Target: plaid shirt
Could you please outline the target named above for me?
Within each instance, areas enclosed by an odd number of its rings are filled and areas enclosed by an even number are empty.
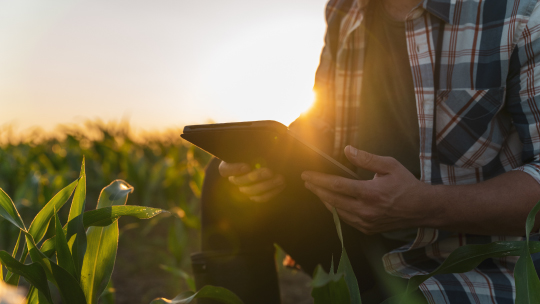
[[[420,139],[421,180],[426,183],[451,185],[478,183],[511,170],[519,170],[529,174],[540,183],[540,63],[540,12],[539,0],[425,0],[410,12],[405,23],[409,58],[415,87]],[[348,144],[355,144],[358,123],[357,119],[362,81],[365,33],[364,16],[366,0],[329,0],[326,11],[328,28],[315,83],[316,102],[312,110],[297,121],[297,125],[307,124],[319,130],[320,142],[332,143],[334,157],[343,159],[343,148]],[[512,303],[515,296],[513,269],[517,257],[488,259],[472,272],[435,276],[420,286],[429,303]],[[521,240],[521,237],[485,236],[451,233],[429,228],[420,228],[415,241],[384,256],[383,261],[388,272],[403,277],[428,273],[438,267],[451,252],[460,246],[503,240]],[[440,70],[438,86],[434,85],[436,64]],[[437,46],[441,46],[440,61],[436,62]],[[441,27],[445,32],[439,36]]]

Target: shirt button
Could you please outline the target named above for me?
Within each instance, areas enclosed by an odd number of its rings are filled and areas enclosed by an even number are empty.
[[[416,49],[417,53],[420,53],[420,45],[416,45]]]

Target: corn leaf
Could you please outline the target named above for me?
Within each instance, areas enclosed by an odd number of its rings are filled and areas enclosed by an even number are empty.
[[[5,267],[10,271],[15,274],[19,275],[25,278],[25,279],[42,293],[49,303],[53,303],[52,302],[50,291],[48,286],[47,279],[46,275],[42,267],[38,264],[34,263],[27,265],[21,263],[15,259],[8,253],[4,251],[0,251],[0,260]]]
[[[26,298],[25,304],[37,304],[39,300],[38,297],[38,290],[33,286],[31,286]]]
[[[7,274],[6,275],[6,283],[10,284],[11,285],[17,286],[19,282],[19,275],[17,275],[13,273],[8,270]],[[19,260],[20,263],[24,263],[26,259],[28,254],[28,250],[26,246],[26,243],[23,243],[23,251]]]
[[[135,217],[139,219],[148,219],[153,217],[166,211],[162,209],[140,206],[112,206],[110,207],[106,207],[90,211],[84,212],[84,220],[83,218],[85,228],[92,226],[106,226],[112,223],[122,216],[130,216]]]
[[[0,216],[7,220],[20,229],[26,231],[26,228],[13,202],[9,196],[0,188]]]
[[[38,303],[41,304],[53,304],[53,302],[49,302],[46,297],[42,293],[38,291]]]
[[[77,282],[79,282],[79,278],[77,274],[74,262],[66,239],[59,219],[57,213],[54,217],[55,219],[55,231],[56,229],[55,245],[57,256],[57,264],[64,269],[75,278]]]
[[[15,285],[14,286],[18,285],[19,277],[8,271],[6,274],[6,282],[11,285]],[[15,258],[19,248],[21,238],[21,234],[23,233],[22,229],[19,233],[16,244],[13,251],[12,256],[14,258]],[[3,276],[1,266],[0,267],[0,280],[3,280]]]
[[[313,288],[311,294],[314,300],[314,304],[351,304],[349,289],[345,280],[344,273],[342,272],[333,273],[333,264],[329,273],[326,273],[322,267],[318,265],[315,271],[313,280],[311,284]]]
[[[29,232],[32,236],[34,241],[38,243],[42,239],[46,232],[50,221],[54,214],[55,214],[55,210],[59,210],[68,200],[78,183],[78,179],[58,192],[41,210],[36,216],[30,226]]]
[[[67,304],[80,304],[86,302],[85,296],[83,291],[77,280],[68,272],[63,268],[53,263],[50,264],[55,279],[58,285],[57,286],[60,292],[63,302]]]
[[[516,303],[537,303],[540,298],[540,280],[536,271],[533,261],[531,257],[530,234],[534,227],[536,214],[540,211],[540,202],[538,202],[530,212],[526,221],[526,241],[520,257],[516,264],[514,272],[516,287]]]
[[[84,257],[81,275],[81,284],[88,304],[95,304],[105,289],[111,277],[115,262],[119,236],[118,223],[116,222],[106,227],[89,227],[87,233],[87,249]],[[134,190],[130,185],[120,180],[116,180],[102,190],[98,201],[97,208],[102,208],[125,204],[129,194]]]
[[[243,304],[243,302],[237,295],[230,291],[224,288],[208,285],[202,288],[196,293],[190,291],[182,293],[172,300],[168,300],[163,298],[153,300],[150,304],[180,304],[195,303],[194,300],[199,299],[210,299],[221,303],[230,304]]]
[[[80,215],[84,212],[86,197],[86,185],[85,162],[84,156],[83,159],[80,172],[79,182],[74,194],[68,218],[68,223],[73,221],[73,224],[67,226],[67,230],[68,240],[71,239],[71,236],[75,236],[74,240],[70,247],[75,270],[74,276],[79,279],[87,244],[86,235],[82,218]]]
[[[38,249],[31,235],[27,233],[26,238],[32,260],[40,264],[44,270],[47,277],[58,289],[64,303],[69,304],[74,304],[85,303],[86,301],[83,291],[75,278],[68,271],[52,262]]]
[[[43,269],[44,270],[48,280],[56,285],[56,282],[52,273],[51,264],[50,260],[43,254],[39,250],[36,245],[31,235],[29,233],[25,235],[26,239],[26,244],[27,244],[32,261],[41,265]]]
[[[350,304],[361,304],[361,297],[359,288],[357,280],[353,269],[344,246],[343,236],[339,217],[335,208],[333,208],[333,216],[336,227],[337,233],[342,245],[342,253],[339,264],[337,272],[344,274],[344,279],[348,287],[350,298]]]
[[[100,227],[107,226],[115,222],[120,216],[132,216],[141,219],[148,219],[167,211],[161,209],[141,206],[111,206],[85,212],[85,213],[70,221],[64,226],[63,231],[67,233],[66,239],[71,239],[76,234],[70,234],[70,230],[73,232],[76,229],[69,229],[73,226],[77,225],[78,218],[83,217],[84,229],[94,226]],[[50,257],[55,251],[55,236],[54,236],[44,242],[40,250],[46,255]]]

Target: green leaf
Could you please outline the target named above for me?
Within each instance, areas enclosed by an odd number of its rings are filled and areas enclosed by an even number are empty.
[[[21,276],[25,278],[29,283],[40,291],[51,304],[52,302],[51,296],[47,281],[46,275],[42,267],[38,264],[34,263],[27,265],[21,263],[15,259],[8,253],[4,251],[0,251],[0,261],[7,269],[13,273]]]
[[[77,275],[74,262],[66,239],[59,219],[56,213],[54,217],[55,219],[55,232],[56,230],[55,244],[57,256],[57,264],[63,268],[75,278],[78,283],[80,278]]]
[[[516,264],[514,271],[514,275],[516,287],[516,303],[537,303],[540,298],[540,281],[536,272],[533,261],[530,254],[528,250],[525,249]]]
[[[312,288],[316,288],[321,287],[326,285],[330,282],[336,282],[340,280],[344,275],[343,273],[334,273],[333,270],[333,264],[332,266],[329,273],[325,272],[321,265],[317,265],[317,266],[314,272],[313,279],[310,284]]]
[[[52,262],[38,249],[30,234],[26,234],[26,238],[32,260],[40,264],[44,270],[47,277],[58,289],[64,303],[69,304],[74,304],[85,303],[86,301],[83,291],[75,278],[68,271]]]
[[[20,243],[22,231],[19,231],[19,233],[16,244],[13,251],[12,256],[14,258],[16,258],[16,255],[18,251]]]
[[[83,267],[81,273],[81,284],[88,303],[91,304],[97,303],[99,297],[105,289],[111,277],[114,267],[116,256],[119,234],[118,223],[116,222],[108,227],[89,227],[87,234],[88,243],[86,253],[83,262]]]
[[[516,288],[516,303],[537,303],[540,298],[540,280],[536,271],[533,261],[531,257],[530,234],[534,226],[536,214],[540,211],[540,202],[538,202],[529,213],[526,222],[526,239],[524,247],[514,269],[514,273]]]
[[[75,237],[70,247],[75,270],[75,277],[79,279],[87,244],[85,228],[84,229],[83,217],[79,216],[84,212],[86,197],[86,185],[85,164],[85,160],[83,156],[80,174],[79,182],[75,191],[70,210],[68,219],[68,223],[73,221],[73,224],[67,226],[67,233],[69,240],[73,235]]]
[[[224,288],[208,285],[201,288],[197,293],[190,292],[190,291],[182,293],[172,300],[168,300],[163,298],[153,300],[150,304],[183,304],[192,303],[196,299],[209,299],[217,301],[222,303],[229,304],[243,304],[243,302],[237,295],[230,291]]]
[[[87,249],[84,257],[81,275],[81,284],[88,304],[93,304],[97,303],[99,297],[105,289],[111,277],[115,262],[119,236],[118,223],[116,222],[106,227],[89,227],[87,233]],[[129,194],[134,190],[130,185],[120,180],[116,180],[102,190],[98,201],[97,208],[102,208],[125,204]]]
[[[6,282],[11,285],[15,285],[14,286],[18,285],[19,277],[20,276],[14,276],[9,270],[6,274]],[[20,229],[16,244],[13,251],[12,256],[14,258],[16,258],[16,255],[18,251],[21,239],[21,234],[24,232]],[[3,278],[1,266],[0,267],[0,281]]]
[[[20,229],[26,231],[26,228],[13,202],[9,196],[0,188],[0,216],[7,220]]]
[[[26,241],[26,242],[32,261],[41,265],[43,269],[44,270],[48,280],[56,284],[56,282],[52,273],[51,265],[50,261],[37,247],[32,237],[28,232],[26,235],[25,233]]]
[[[109,225],[115,221],[122,216],[130,216],[135,217],[139,219],[148,219],[153,217],[166,211],[162,209],[140,206],[113,206],[109,207],[104,207],[96,210],[88,211],[84,213],[84,227],[86,228],[92,226],[105,226]]]
[[[107,226],[115,222],[120,216],[132,216],[141,219],[148,219],[154,216],[167,211],[161,209],[139,206],[112,206],[101,208],[96,210],[88,211],[67,223],[64,227],[63,231],[67,231],[66,239],[71,239],[74,234],[70,234],[70,230],[73,231],[70,227],[75,226],[78,220],[78,218],[83,217],[84,228],[86,229],[93,226]],[[55,237],[52,237],[43,243],[41,250],[45,255],[50,256],[55,252]]]
[[[47,300],[46,296],[44,296],[42,292],[38,291],[38,303],[41,304],[52,304],[54,303]]]
[[[38,290],[33,286],[31,286],[29,291],[26,297],[26,301],[25,304],[38,304],[39,301],[38,296]]]
[[[339,238],[342,245],[342,248],[344,248],[344,245],[342,232],[340,220],[336,210],[334,206],[332,209],[333,217],[336,228],[338,235]]]
[[[71,195],[78,183],[78,179],[69,185],[64,188],[55,195],[41,210],[36,216],[30,226],[29,231],[33,238],[35,242],[40,242],[47,230],[50,221],[53,215],[55,214],[55,210],[59,210],[67,201]]]
[[[314,300],[314,304],[349,304],[351,303],[349,290],[343,273],[339,273],[333,274],[331,269],[330,273],[326,273],[320,265],[318,265],[315,271],[312,283],[313,290],[311,294]]]
[[[6,275],[6,283],[7,283],[11,285],[17,286],[19,282],[19,275],[13,274],[12,272],[8,271],[8,272]],[[23,243],[23,251],[19,260],[20,263],[24,263],[26,260],[28,254],[28,250],[26,244],[27,243]]]
[[[345,281],[348,287],[350,298],[350,304],[362,304],[360,292],[357,280],[353,269],[347,254],[344,244],[342,232],[341,225],[339,217],[335,208],[332,209],[333,217],[338,235],[342,244],[342,253],[339,264],[337,272],[339,273],[343,273]]]
[[[77,304],[86,303],[85,295],[81,287],[76,279],[68,272],[63,268],[53,263],[50,264],[50,265],[64,304]]]
[[[362,304],[360,292],[357,280],[353,269],[349,259],[346,251],[344,247],[343,247],[341,256],[337,272],[344,274],[344,278],[348,288],[350,296],[350,304]]]

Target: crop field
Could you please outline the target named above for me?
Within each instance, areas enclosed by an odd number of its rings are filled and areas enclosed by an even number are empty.
[[[134,187],[134,192],[129,195],[128,205],[150,206],[170,211],[149,220],[140,221],[129,218],[120,218],[120,244],[113,279],[113,285],[109,290],[116,293],[117,303],[148,303],[155,297],[172,297],[181,291],[189,290],[191,280],[188,275],[190,253],[197,250],[199,220],[198,215],[198,200],[204,176],[204,167],[210,158],[206,153],[183,143],[179,136],[181,130],[171,130],[165,133],[134,136],[127,124],[106,124],[98,122],[88,122],[85,128],[64,128],[53,136],[38,132],[27,138],[17,138],[6,129],[1,131],[3,142],[0,151],[0,187],[11,196],[24,221],[28,223],[55,194],[78,177],[83,156],[85,157],[87,181],[87,197],[86,210],[95,209],[100,190],[118,178],[124,180]],[[0,217],[0,250],[12,251],[19,231]],[[59,212],[61,222],[65,222],[68,216],[69,208],[62,208]]]
[[[26,279],[19,282],[29,290],[29,303],[65,303],[99,303],[105,304],[118,303],[171,303],[164,300],[151,301],[157,298],[171,298],[183,291],[196,291],[190,269],[190,254],[199,248],[199,202],[204,175],[204,168],[211,158],[208,154],[182,141],[177,130],[148,134],[133,134],[127,124],[105,124],[99,121],[85,123],[85,127],[64,127],[53,135],[38,131],[25,135],[15,134],[8,128],[0,130],[0,192],[0,275],[0,289],[3,281],[17,286],[19,275]],[[415,277],[410,280],[405,294],[399,295],[402,303],[412,304],[416,301],[408,296],[424,281],[435,275],[471,271],[487,258],[505,256],[520,256],[516,266],[516,303],[535,303],[540,297],[540,280],[535,271],[531,254],[540,252],[540,242],[526,240],[464,246],[454,251],[439,267],[429,274]],[[284,303],[361,303],[358,284],[344,248],[335,274],[332,268],[328,274],[319,266],[312,279],[299,271],[284,268],[279,262],[286,256],[280,249],[276,255]],[[109,244],[117,254],[104,262],[99,259],[100,253],[95,244]],[[527,219],[525,233],[528,239],[540,208],[540,201],[531,211]],[[340,221],[334,209],[337,233],[343,245]],[[97,280],[89,282],[84,273],[90,273]],[[47,281],[57,286],[49,292]],[[191,296],[205,297],[203,290]],[[228,303],[242,303],[239,299]],[[65,278],[76,278],[76,283]],[[23,270],[33,269],[33,274]]]

